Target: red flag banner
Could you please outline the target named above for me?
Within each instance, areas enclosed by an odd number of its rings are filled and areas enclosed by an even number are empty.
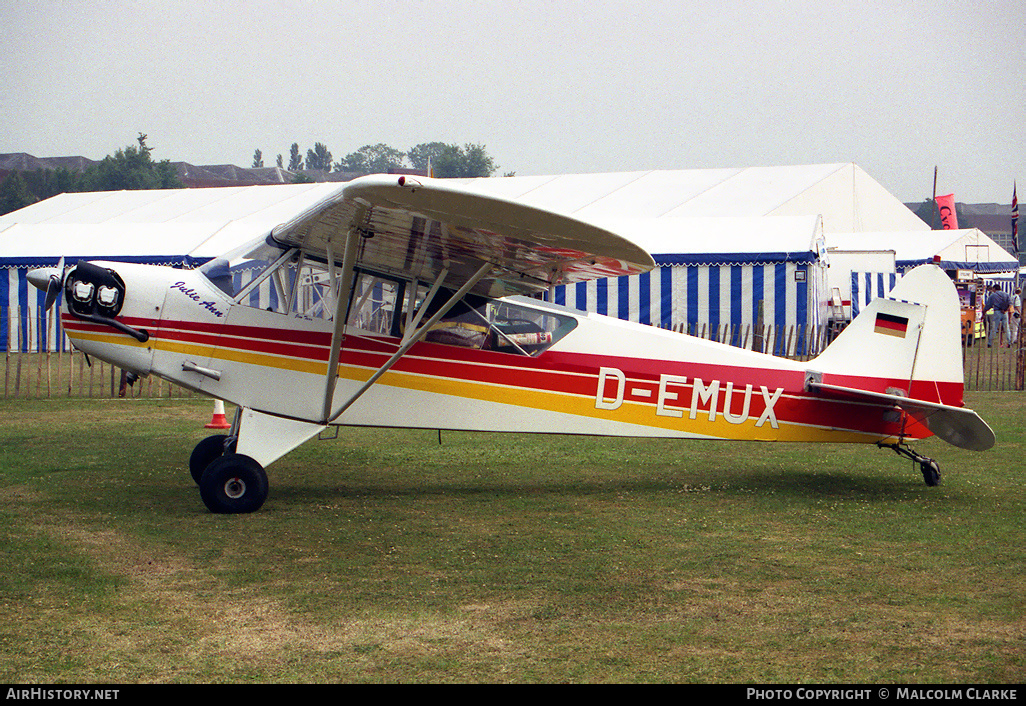
[[[1011,217],[1012,239],[1012,244],[1017,256],[1019,252],[1017,229],[1018,215],[1019,215],[1016,188],[1015,183],[1013,181],[1013,193]]]
[[[950,194],[943,196],[936,196],[935,199],[941,219],[943,229],[957,230],[958,228],[956,209],[954,199],[954,194]]]

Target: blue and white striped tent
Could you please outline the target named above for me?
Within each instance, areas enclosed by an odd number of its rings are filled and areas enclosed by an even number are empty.
[[[873,299],[886,296],[895,286],[901,275],[897,273],[875,272],[850,272],[851,318],[858,316],[859,312],[869,304]]]
[[[599,223],[647,248],[658,265],[650,273],[555,287],[552,295],[556,303],[627,320],[678,330],[751,348],[761,308],[763,325],[773,332],[790,331],[793,335],[792,344],[806,349],[805,338],[824,323],[825,272],[821,258],[825,242],[819,216],[790,217],[738,218],[725,217],[616,220],[605,219]]]

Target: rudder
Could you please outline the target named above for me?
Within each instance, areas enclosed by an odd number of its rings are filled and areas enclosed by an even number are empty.
[[[953,283],[941,269],[932,264],[913,269],[902,278],[888,296],[874,299],[809,366],[826,375],[854,379],[874,378],[885,380],[901,394],[961,407],[963,378],[960,333],[960,304]]]

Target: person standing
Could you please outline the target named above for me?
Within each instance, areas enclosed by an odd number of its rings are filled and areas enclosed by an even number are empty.
[[[1013,344],[1017,344],[1019,339],[1022,309],[1021,288],[1016,288],[1011,299],[1011,307],[1009,325],[1010,339]]]
[[[1008,335],[1009,331],[1008,327],[1009,311],[1011,307],[1011,298],[996,285],[990,285],[991,292],[986,301],[984,308],[984,314],[988,316],[988,347],[992,346],[995,334],[1000,347],[1003,341]]]

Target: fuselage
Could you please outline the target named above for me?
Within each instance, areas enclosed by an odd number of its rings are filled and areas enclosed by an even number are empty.
[[[925,427],[893,413],[892,405],[821,398],[806,391],[807,363],[788,360],[651,327],[517,297],[492,304],[510,308],[507,321],[552,318],[560,332],[543,351],[492,337],[490,344],[442,336],[418,342],[332,423],[347,425],[689,438],[871,443],[930,435]],[[126,297],[117,320],[148,335],[144,342],[102,323],[83,320],[66,311],[61,315],[65,330],[78,349],[140,374],[152,374],[243,407],[296,420],[326,421],[323,410],[333,328],[330,318],[283,312],[254,297],[234,300],[200,271],[111,263],[126,283]],[[342,342],[331,408],[336,411],[399,347],[403,337],[399,326],[356,316],[352,308]],[[910,382],[850,375],[843,381],[881,392]],[[935,394],[961,402],[961,385],[947,384]],[[534,341],[545,332],[528,339],[521,332],[505,338]],[[400,304],[392,303],[391,317],[402,316]],[[390,309],[379,306],[376,314],[388,316]]]

